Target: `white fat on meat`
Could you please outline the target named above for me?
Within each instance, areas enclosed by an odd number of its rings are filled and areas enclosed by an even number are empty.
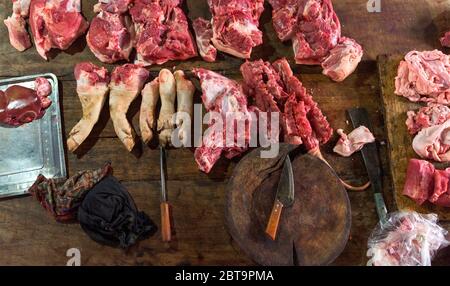
[[[423,158],[430,159],[440,162],[446,162],[450,161],[450,119],[441,124],[422,129],[415,137],[412,144],[414,150],[419,156]]]
[[[19,51],[23,51],[31,47],[31,43],[29,35],[26,29],[26,22],[24,18],[18,14],[13,14],[3,21],[8,30],[10,43],[13,47]]]
[[[360,126],[352,131],[348,136],[342,129],[338,129],[337,132],[341,137],[338,141],[336,145],[333,150],[336,153],[342,156],[347,157],[351,156],[352,154],[362,149],[365,144],[371,143],[375,142],[375,138],[368,128],[364,126]]]

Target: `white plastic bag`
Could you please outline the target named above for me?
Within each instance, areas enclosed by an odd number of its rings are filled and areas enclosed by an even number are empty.
[[[437,224],[438,218],[436,214],[421,214],[414,212],[396,212],[389,215],[388,221],[383,225],[379,223],[369,238],[367,256],[371,258],[366,265],[371,266],[431,266],[431,261],[438,250],[449,245],[450,243],[446,238],[447,231]]]

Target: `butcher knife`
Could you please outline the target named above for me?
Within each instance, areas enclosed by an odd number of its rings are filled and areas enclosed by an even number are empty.
[[[374,195],[377,213],[381,223],[384,224],[387,220],[387,209],[383,198],[382,189],[382,181],[381,168],[376,141],[365,145],[361,151],[364,163],[366,167],[371,184]],[[357,128],[362,125],[368,128],[373,133],[373,129],[371,125],[367,111],[365,108],[352,108],[347,111],[352,122],[354,128]]]
[[[274,240],[276,239],[277,232],[280,219],[283,208],[290,207],[294,202],[294,182],[293,171],[291,161],[288,154],[284,162],[284,163],[279,183],[278,182],[277,192],[275,200],[270,216],[266,229],[266,232],[271,239]]]
[[[171,234],[170,211],[170,206],[168,200],[166,189],[165,168],[165,148],[160,145],[160,163],[161,185],[161,202],[160,206],[161,212],[161,226],[162,240],[166,242],[171,241]]]

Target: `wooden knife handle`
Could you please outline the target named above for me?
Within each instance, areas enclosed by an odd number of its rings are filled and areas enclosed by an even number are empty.
[[[162,240],[165,242],[171,241],[171,229],[169,204],[166,202],[162,202],[160,206],[161,210],[161,228]]]
[[[273,207],[271,213],[266,229],[266,232],[272,240],[275,240],[276,238],[278,226],[281,215],[282,210],[283,208],[283,204],[277,199],[276,199]]]

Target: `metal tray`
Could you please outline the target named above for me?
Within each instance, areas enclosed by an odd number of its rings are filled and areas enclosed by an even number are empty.
[[[19,85],[34,89],[34,80],[38,77],[43,77],[49,80],[52,86],[52,94],[50,95],[52,102],[51,106],[47,109],[43,118],[21,126],[13,128],[0,126],[0,198],[21,195],[26,193],[29,188],[34,182],[39,174],[41,174],[49,178],[58,178],[67,176],[62,135],[62,129],[59,98],[58,83],[57,77],[54,74],[49,73],[45,74],[35,75],[0,80],[0,90],[4,90],[11,85]]]

